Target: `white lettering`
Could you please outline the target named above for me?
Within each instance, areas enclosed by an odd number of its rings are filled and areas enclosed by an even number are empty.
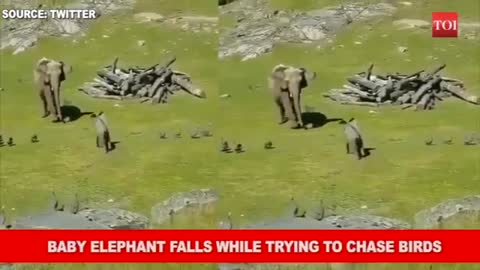
[[[210,241],[182,241],[172,240],[174,241],[170,241],[170,252],[173,253],[208,253],[212,252],[212,242]]]
[[[163,252],[166,242],[164,241],[112,241],[95,241],[90,242],[90,251],[93,253],[120,253],[124,252],[131,253],[152,253]]]
[[[323,243],[325,247],[325,251],[328,253],[329,252],[337,253],[341,252],[343,248],[342,243],[341,241],[336,241],[324,240]]]
[[[54,9],[50,10],[32,9],[33,10],[25,9],[26,10],[18,9],[3,9],[2,12],[2,18],[5,19],[47,19],[49,16],[54,19],[96,19],[96,11],[94,10],[81,9],[77,10],[73,9]]]
[[[57,10],[50,10],[50,16],[55,19],[94,19],[96,18],[96,14],[95,10],[85,10],[65,9],[61,9]]]
[[[401,253],[440,253],[442,250],[442,245],[441,241],[400,241],[398,251]]]
[[[48,241],[48,252],[51,253],[75,253],[80,252],[80,253],[84,252],[84,248],[86,244],[86,241]]]
[[[47,17],[47,12],[44,10],[9,10],[7,9],[2,11],[2,18],[5,19],[46,19]]]
[[[278,253],[317,253],[320,251],[319,242],[317,241],[280,241],[270,240],[265,242],[268,252],[273,253],[273,252]]]
[[[350,253],[392,253],[395,251],[394,248],[394,242],[392,241],[348,241],[347,244],[347,251]]]
[[[217,251],[220,253],[261,253],[261,241],[252,241],[254,242],[246,241],[217,241],[216,243]]]
[[[444,30],[448,31],[452,30],[456,31],[457,29],[457,21],[455,20],[434,20],[433,23],[434,29],[438,31],[439,30]]]

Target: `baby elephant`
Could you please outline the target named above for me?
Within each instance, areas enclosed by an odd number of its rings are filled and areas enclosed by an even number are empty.
[[[342,124],[345,124],[344,132],[347,140],[346,146],[347,154],[356,154],[358,159],[365,157],[365,152],[363,140],[357,123],[355,119],[351,118],[348,122],[343,121]]]
[[[41,100],[43,109],[43,118],[47,117],[53,113],[55,117],[55,122],[59,122],[63,121],[63,117],[61,109],[62,106],[61,101],[61,85],[66,80],[66,76],[72,72],[72,67],[66,64],[62,61],[56,61],[51,59],[43,58],[36,63],[33,74],[36,87],[39,92],[39,96]]]
[[[107,120],[105,114],[101,111],[96,117],[95,123],[96,133],[96,146],[99,148],[105,148],[105,152],[107,153],[114,149],[111,140],[110,133]]]
[[[281,64],[274,67],[268,78],[269,87],[273,95],[274,101],[278,108],[280,113],[280,124],[290,122],[291,129],[305,126],[302,120],[301,99],[302,90],[308,86],[311,81],[315,79],[317,73],[308,71],[304,68],[298,68]]]

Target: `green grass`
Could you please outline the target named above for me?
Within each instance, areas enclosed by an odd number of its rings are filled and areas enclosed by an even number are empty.
[[[330,0],[299,0],[295,1],[289,0],[269,0],[270,6],[275,9],[294,10],[309,10],[313,9],[326,7],[331,6],[335,6],[339,4],[346,4],[350,1]],[[359,2],[366,3],[370,3],[381,2],[378,0],[364,0]]]
[[[218,12],[217,9],[217,2],[214,0],[203,0],[199,1],[187,0],[141,0],[135,9],[135,11],[142,12],[157,12],[163,15],[180,14],[189,15],[187,14],[203,15],[216,16]]]
[[[476,41],[460,39],[432,39],[428,30],[399,31],[392,28],[391,20],[405,17],[429,20],[432,9],[445,11],[458,10],[461,18],[480,22],[478,0],[446,1],[415,1],[414,7],[401,9],[394,17],[372,21],[373,30],[369,31],[367,25],[353,25],[340,34],[335,42],[323,49],[302,45],[278,45],[273,53],[251,61],[241,62],[236,59],[217,61],[217,36],[212,34],[195,34],[152,25],[132,24],[128,15],[116,15],[102,18],[93,24],[87,36],[74,43],[68,38],[51,38],[42,40],[36,48],[13,57],[10,50],[0,53],[0,86],[6,90],[0,93],[0,117],[1,135],[15,137],[17,147],[0,149],[0,201],[11,217],[47,208],[49,192],[54,189],[65,201],[76,192],[91,202],[106,205],[111,198],[121,207],[149,215],[152,205],[169,197],[172,193],[211,186],[220,192],[221,199],[214,211],[195,216],[181,217],[165,228],[211,228],[231,210],[235,224],[243,224],[284,213],[291,194],[307,207],[322,198],[339,213],[358,210],[365,204],[372,213],[410,220],[416,212],[446,199],[478,193],[480,177],[480,150],[463,146],[463,137],[467,132],[480,131],[479,108],[456,100],[443,101],[434,111],[424,112],[403,111],[396,107],[378,109],[376,114],[369,113],[370,108],[344,107],[325,100],[321,93],[345,83],[346,76],[366,69],[370,61],[375,63],[375,72],[412,72],[446,63],[445,75],[463,80],[470,91],[480,94],[480,45]],[[79,85],[93,78],[96,70],[119,56],[121,65],[147,65],[160,61],[172,53],[178,56],[176,68],[192,75],[195,82],[207,91],[208,99],[200,100],[184,95],[174,96],[168,105],[153,106],[136,102],[121,102],[119,108],[113,105],[118,102],[94,100],[75,90]],[[341,126],[334,122],[309,131],[293,130],[276,125],[277,113],[266,87],[266,76],[271,67],[279,63],[301,65],[318,72],[317,80],[304,92],[303,104],[315,107],[329,118],[357,117],[368,145],[377,148],[368,159],[358,161],[344,153],[344,142]],[[53,124],[42,118],[40,104],[32,84],[31,70],[36,60],[43,56],[61,59],[74,66],[74,72],[65,84],[63,97],[85,111],[105,111],[111,124],[113,139],[120,141],[118,149],[108,155],[95,148],[93,120],[87,116],[66,124]],[[187,14],[216,15],[216,3],[196,0],[170,1],[148,0],[135,7],[136,11],[154,11],[166,15],[182,13]],[[60,264],[41,267],[26,266],[25,269],[93,270],[124,269],[215,269],[214,265],[125,265],[85,264],[67,265]],[[225,155],[219,153],[220,136],[245,145],[246,153]],[[212,126],[214,138],[195,140],[188,139],[188,132],[196,126]],[[358,269],[428,269],[428,265],[369,265]],[[451,136],[455,139],[453,145],[424,146],[423,140],[431,135],[438,141]],[[181,130],[185,136],[181,139],[158,140],[158,133],[163,130],[172,133]],[[433,270],[480,269],[477,265],[440,265]],[[263,143],[271,139],[277,147],[274,151],[263,151]],[[33,133],[39,134],[40,144],[33,145],[28,141]],[[399,54],[396,46],[409,46],[408,54]],[[293,8],[300,6],[301,1],[282,1]],[[231,99],[219,99],[218,94],[231,93]],[[136,40],[146,40],[146,47],[137,47]],[[320,269],[313,266],[292,269]],[[362,41],[363,45],[355,45],[353,41]],[[431,60],[428,56],[438,57],[437,61]]]
[[[433,0],[407,1],[412,3],[412,6],[404,6],[398,3],[406,1],[398,0],[387,0],[383,1],[377,0],[360,0],[354,2],[367,3],[375,3],[382,2],[391,3],[399,7],[399,12],[395,15],[410,18],[421,18],[430,21],[431,19],[431,12],[450,11],[454,11],[458,12],[461,19],[473,19],[477,21],[480,16],[480,2],[473,0],[466,0],[461,2],[451,1]],[[298,0],[294,1],[290,0],[269,0],[270,6],[274,9],[284,9],[288,10],[292,9],[297,10],[308,10],[330,6],[335,6],[341,4],[346,4],[350,1],[336,0]]]

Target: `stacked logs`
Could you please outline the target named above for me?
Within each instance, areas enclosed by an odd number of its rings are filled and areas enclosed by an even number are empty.
[[[430,73],[426,73],[422,70],[409,75],[398,74],[376,75],[372,75],[373,63],[366,72],[359,73],[347,79],[350,84],[344,85],[342,89],[333,89],[323,96],[341,104],[350,105],[370,106],[375,107],[388,104],[401,105],[403,109],[414,107],[418,110],[430,110],[434,108],[437,102],[442,100],[447,97],[454,96],[460,99],[473,104],[480,105],[480,98],[470,94],[464,89],[464,83],[458,80],[441,76],[438,73],[446,67],[446,64],[438,67]]]
[[[126,69],[118,67],[118,57],[114,60],[112,65],[107,66],[97,72],[97,77],[91,82],[87,82],[78,89],[91,97],[98,98],[120,100],[131,98],[139,98],[142,103],[149,101],[154,104],[159,103],[166,103],[169,96],[177,91],[182,90],[194,96],[201,98],[207,97],[202,90],[192,85],[190,76],[185,73],[171,69],[172,64],[176,61],[176,57],[170,57],[163,65],[157,64],[153,65],[147,68],[135,67]]]

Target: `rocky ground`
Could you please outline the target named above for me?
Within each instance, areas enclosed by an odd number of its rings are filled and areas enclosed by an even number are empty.
[[[92,20],[85,19],[63,20],[50,18],[46,20],[7,20],[2,24],[0,29],[2,37],[0,44],[0,49],[13,48],[13,55],[23,52],[27,49],[36,45],[40,37],[47,36],[65,36],[84,35],[89,24]],[[183,16],[167,17],[157,13],[149,12],[142,12],[134,15],[134,19],[138,22],[151,22],[160,23],[166,26],[179,28],[184,31],[190,31],[195,33],[202,32],[214,32],[219,33],[216,29],[218,18],[205,16]],[[101,0],[93,2],[88,0],[79,0],[60,8],[73,9],[92,9],[96,10],[97,18],[118,11],[132,9],[136,0]],[[35,2],[29,2],[12,0],[4,7],[10,9],[27,9],[46,8],[37,6]]]
[[[184,31],[188,31],[196,33],[202,32],[213,33],[218,33],[217,27],[218,21],[218,17],[200,16],[180,16],[166,17],[161,14],[149,12],[142,12],[134,15],[135,20],[139,22],[155,22],[166,26],[179,28]]]
[[[333,38],[337,32],[341,31],[347,25],[375,16],[392,14],[396,9],[393,5],[382,3],[367,6],[355,3],[304,12],[276,10],[268,9],[267,0],[240,0],[219,8],[222,16],[233,16],[236,21],[235,26],[222,32],[220,38],[219,58],[237,55],[241,57],[244,61],[254,58],[271,51],[275,43],[283,42],[304,43],[321,43]]]
[[[91,20],[80,19],[68,20],[62,20],[50,18],[45,20],[21,20],[17,19],[13,20],[6,20],[1,26],[0,30],[2,37],[0,44],[0,49],[4,49],[10,47],[14,49],[13,54],[18,54],[35,45],[41,36],[70,36],[84,32]],[[102,15],[109,14],[115,11],[132,8],[135,0],[102,0],[93,2],[88,0],[82,0],[65,6],[64,8],[71,9],[92,9],[96,10],[97,18]],[[7,9],[27,9],[44,8],[31,1],[22,1],[12,0],[4,7]]]

